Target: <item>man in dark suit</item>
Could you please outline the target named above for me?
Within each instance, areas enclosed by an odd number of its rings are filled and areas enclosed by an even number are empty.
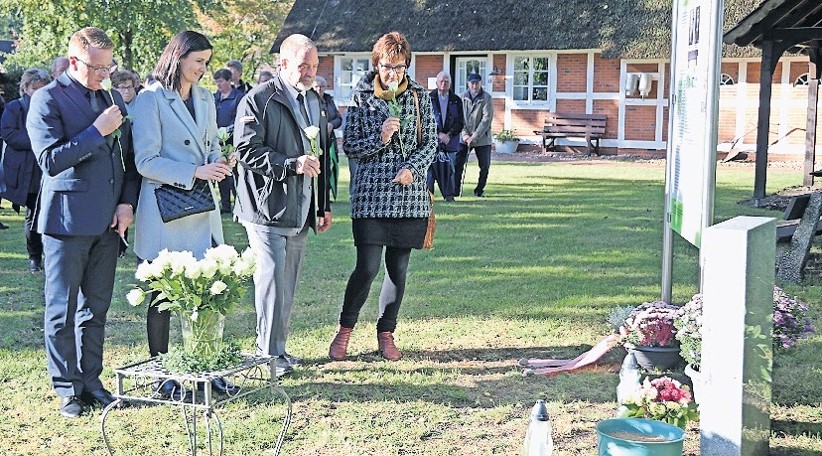
[[[101,28],[86,27],[72,35],[68,49],[69,69],[57,79],[33,95],[27,121],[33,151],[44,174],[37,207],[37,231],[42,233],[45,258],[45,344],[49,371],[54,389],[61,398],[61,415],[71,418],[79,416],[85,404],[109,405],[114,399],[99,379],[102,369],[104,326],[111,299],[120,239],[133,220],[133,208],[136,203],[138,179],[133,157],[130,124],[124,120],[125,106],[119,93],[101,90],[113,67],[113,43]]]
[[[433,110],[437,126],[439,144],[438,153],[428,172],[428,189],[433,193],[434,179],[438,182],[439,188],[445,201],[453,201],[458,191],[455,184],[455,167],[456,155],[460,147],[460,134],[464,125],[464,118],[461,98],[451,91],[451,77],[447,72],[443,71],[436,76],[437,89],[430,92]]]

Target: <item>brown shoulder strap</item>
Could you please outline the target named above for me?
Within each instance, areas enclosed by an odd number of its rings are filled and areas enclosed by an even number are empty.
[[[413,94],[415,102],[417,118],[417,125],[418,147],[422,143],[421,120],[421,115],[420,111],[419,98],[416,89],[413,89]]]

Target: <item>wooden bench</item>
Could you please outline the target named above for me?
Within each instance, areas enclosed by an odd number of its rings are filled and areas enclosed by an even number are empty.
[[[554,147],[556,138],[563,138],[574,137],[585,138],[587,145],[587,151],[590,155],[592,151],[598,155],[599,143],[600,138],[605,134],[607,116],[603,114],[554,113],[548,113],[544,126],[542,130],[535,130],[534,133],[542,136],[542,143],[545,150],[547,151]]]
[[[777,222],[777,230],[776,237],[778,243],[791,241],[794,233],[798,227],[801,219],[810,201],[810,194],[806,194],[792,197],[784,212],[783,220]],[[817,226],[816,235],[822,234],[822,218]]]

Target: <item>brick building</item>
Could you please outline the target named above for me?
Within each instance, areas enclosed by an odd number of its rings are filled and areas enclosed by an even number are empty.
[[[603,153],[665,155],[668,113],[671,0],[648,0],[644,2],[584,0],[498,1],[404,1],[391,3],[391,11],[381,11],[383,3],[359,0],[296,0],[272,49],[276,50],[284,37],[294,33],[303,33],[317,42],[321,61],[319,73],[329,80],[330,90],[342,110],[347,104],[353,85],[370,68],[370,49],[379,36],[394,29],[406,34],[413,50],[409,76],[432,88],[435,75],[444,68],[452,74],[456,93],[463,92],[468,72],[477,72],[483,76],[485,89],[493,96],[495,109],[494,131],[509,128],[524,140],[520,147],[540,144],[541,139],[532,132],[542,128],[546,111],[607,114],[606,134],[601,143]],[[755,151],[759,84],[760,53],[756,48],[723,47],[719,126],[719,150]],[[774,77],[770,129],[772,159],[802,156],[807,99],[808,56],[787,55],[781,58]],[[726,0],[725,27],[726,31],[758,5],[759,0]],[[584,139],[558,139],[559,146],[584,146]]]

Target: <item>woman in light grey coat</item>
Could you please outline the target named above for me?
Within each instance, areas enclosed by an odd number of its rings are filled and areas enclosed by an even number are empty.
[[[164,248],[172,251],[189,250],[199,259],[210,246],[224,243],[219,210],[191,215],[166,223],[161,219],[154,190],[163,184],[191,190],[196,178],[211,181],[219,181],[231,174],[231,167],[221,158],[216,123],[216,110],[211,93],[197,84],[205,72],[212,53],[210,44],[204,35],[188,30],[175,36],[166,47],[153,73],[156,80],[137,96],[133,109],[133,132],[136,167],[143,177],[136,217],[135,252],[140,259],[153,261]],[[169,312],[158,312],[156,306],[149,306],[147,324],[150,354],[154,356],[168,351]]]

